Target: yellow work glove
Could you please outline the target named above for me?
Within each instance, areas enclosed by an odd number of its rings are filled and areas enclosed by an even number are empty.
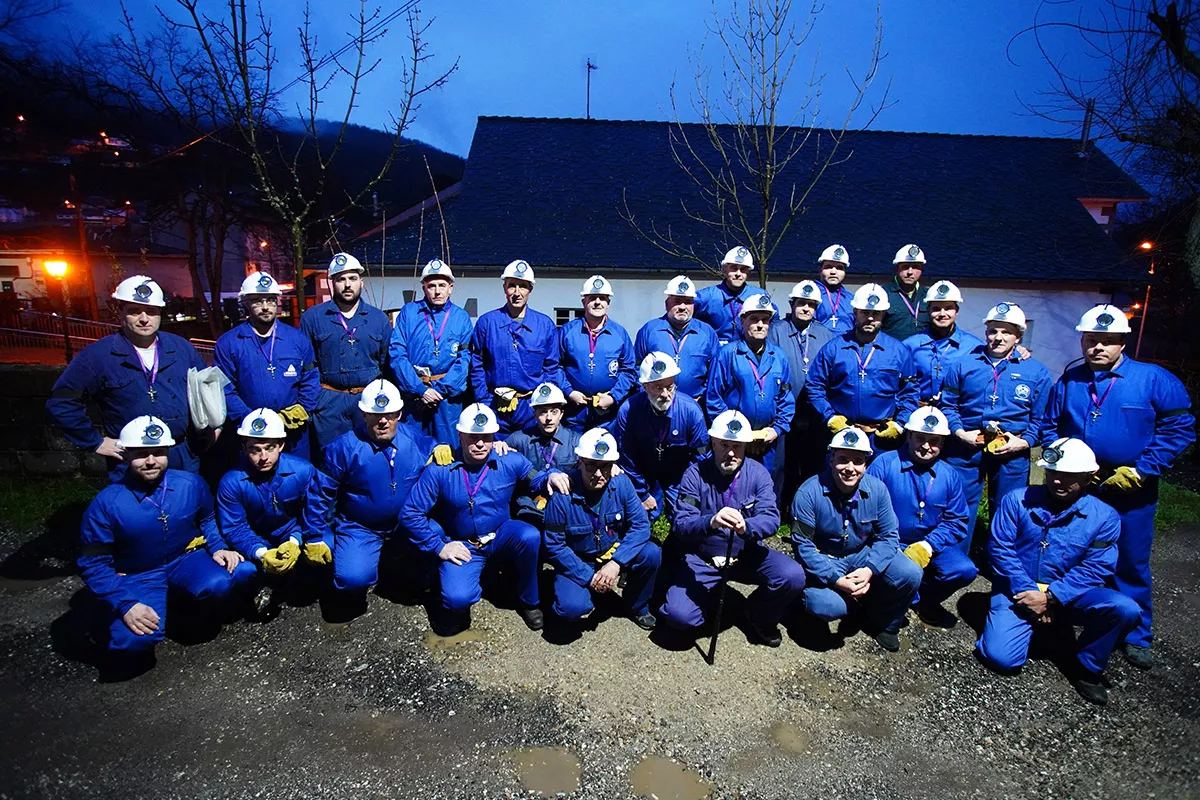
[[[1045,583],[1037,583],[1038,589],[1040,592],[1044,593],[1048,592],[1049,584]]]
[[[751,437],[752,441],[759,442],[764,442],[767,438],[767,429],[752,430]]]
[[[510,413],[518,406],[518,399],[516,391],[508,387],[498,387],[494,392],[502,401],[496,406],[495,410],[501,413]]]
[[[594,408],[600,408],[600,399],[603,397],[610,396],[610,393],[606,392],[599,392],[592,396],[591,401],[591,406]]]
[[[899,438],[903,435],[903,430],[900,425],[893,420],[889,420],[875,433],[876,437],[885,440],[891,440]]]
[[[907,546],[903,552],[906,556],[923,569],[927,567],[930,562],[933,552],[932,548],[926,541],[922,540],[913,543]]]
[[[433,450],[429,460],[425,463],[434,463],[440,466],[446,466],[454,462],[453,451],[449,445],[439,444]]]
[[[324,543],[319,541],[307,543],[303,546],[303,555],[308,562],[314,564],[330,564],[332,561],[332,553],[329,547]]]
[[[1116,468],[1113,474],[1101,483],[1101,490],[1112,490],[1123,493],[1127,493],[1142,488],[1143,480],[1134,467],[1121,466]]]
[[[269,574],[282,574],[288,572],[296,565],[301,553],[301,547],[294,541],[289,539],[277,547],[266,551],[262,557],[262,562],[265,569]]]
[[[994,454],[1003,447],[1007,445],[1009,438],[1008,434],[1000,433],[995,436],[988,441],[985,447],[986,452]]]
[[[620,541],[617,541],[603,554],[596,559],[596,563],[605,563],[613,558],[614,555],[620,544]]]
[[[286,428],[290,430],[298,428],[304,425],[308,421],[309,416],[306,410],[299,404],[295,404],[279,411]]]
[[[194,538],[189,542],[185,549],[185,552],[191,552],[205,547],[206,543],[206,538],[202,535]]]
[[[540,511],[544,511],[549,499],[544,496],[539,495],[539,496],[534,497],[535,508]]]
[[[827,425],[829,429],[832,433],[836,433],[849,426],[848,418],[843,415],[835,415],[828,420]]]

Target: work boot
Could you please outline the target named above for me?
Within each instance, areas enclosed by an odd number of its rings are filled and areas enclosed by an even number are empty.
[[[471,617],[470,610],[455,611],[440,608],[431,612],[430,617],[431,628],[435,635],[445,638],[454,636],[468,629],[471,624]]]
[[[544,626],[544,615],[541,609],[535,606],[523,606],[518,609],[519,614],[526,625],[530,630],[537,631],[542,630]]]
[[[1126,642],[1123,646],[1123,651],[1127,661],[1133,666],[1142,670],[1150,670],[1153,666],[1153,657],[1149,647],[1138,646]]]
[[[1088,671],[1080,667],[1073,678],[1072,682],[1076,690],[1084,699],[1093,704],[1103,706],[1107,704],[1108,696],[1108,691],[1101,674]]]
[[[900,641],[897,633],[893,631],[888,631],[884,630],[874,634],[873,637],[878,644],[884,649],[889,652],[898,652],[900,648]]]
[[[275,600],[274,592],[272,587],[263,585],[255,594],[252,600],[252,606],[255,619],[264,622],[274,618],[279,612],[279,607]]]
[[[921,601],[914,608],[918,617],[926,624],[933,627],[952,629],[957,623],[958,619],[954,614],[938,603]]]
[[[775,648],[779,647],[782,643],[782,636],[777,625],[772,625],[768,627],[761,626],[751,619],[747,618],[747,626],[752,634],[751,638],[768,647]]]
[[[637,626],[643,630],[649,631],[654,629],[657,622],[656,617],[648,611],[641,614],[632,614],[631,618]]]

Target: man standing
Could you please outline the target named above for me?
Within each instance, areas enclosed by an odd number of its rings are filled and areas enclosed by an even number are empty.
[[[534,415],[535,423],[526,430],[512,433],[504,440],[509,447],[529,460],[537,470],[553,470],[568,473],[576,466],[578,459],[575,453],[580,437],[579,433],[562,425],[566,404],[566,398],[558,387],[550,383],[542,383],[534,391],[529,403]],[[524,494],[516,497],[517,518],[541,528],[547,498],[543,496],[531,497]]]
[[[118,480],[126,468],[117,437],[127,421],[137,416],[154,416],[165,423],[174,444],[167,457],[171,469],[199,472],[198,442],[186,440],[190,426],[187,385],[187,369],[207,367],[188,340],[159,330],[165,300],[160,286],[147,276],[135,275],[121,282],[111,297],[120,302],[121,330],[87,346],[75,357],[56,382],[45,408],[72,443],[106,457],[110,480]],[[89,419],[87,404],[89,400],[98,406],[101,420],[100,431]]]
[[[712,327],[721,346],[737,339],[739,335],[741,309],[754,295],[761,294],[764,290],[747,284],[750,269],[754,269],[753,257],[747,248],[739,246],[727,251],[721,266],[723,283],[701,289],[695,297],[695,317]]]
[[[449,266],[434,258],[421,271],[422,299],[406,303],[399,313],[390,339],[390,361],[409,412],[407,421],[417,424],[426,435],[443,444],[453,444],[457,439],[454,427],[462,408],[466,404],[470,367],[469,345],[472,332],[472,323],[466,311],[450,302],[454,286],[454,276]]]
[[[1061,438],[1047,446],[1037,464],[1046,470],[1046,484],[1012,492],[1001,498],[988,551],[995,571],[989,615],[976,649],[985,665],[1009,674],[1025,664],[1034,630],[1050,631],[1075,652],[1076,662],[1070,676],[1078,692],[1088,701],[1103,706],[1108,700],[1102,672],[1115,645],[1138,625],[1140,614],[1137,602],[1112,588],[1119,558],[1117,544],[1123,534],[1121,520],[1111,507],[1086,493],[1099,467],[1091,449],[1079,439]],[[1077,640],[1073,626],[1083,626]]]
[[[1145,670],[1151,667],[1152,616],[1150,560],[1160,476],[1195,438],[1195,424],[1189,396],[1181,382],[1163,368],[1134,360],[1124,354],[1126,335],[1131,331],[1124,313],[1113,305],[1100,305],[1086,312],[1075,329],[1080,332],[1084,363],[1069,367],[1053,388],[1049,403],[1047,432],[1083,440],[1096,453],[1101,473],[1100,496],[1120,514],[1121,531],[1117,546],[1116,587],[1140,606],[1140,621],[1124,640],[1124,652],[1131,664]]]
[[[751,423],[740,411],[728,410],[716,416],[709,431],[712,453],[687,469],[680,485],[677,512],[672,531],[684,552],[659,612],[660,619],[676,629],[687,630],[704,626],[713,589],[724,579],[759,585],[746,604],[747,622],[756,640],[771,647],[778,647],[783,640],[776,624],[804,585],[804,570],[784,554],[765,545],[763,539],[776,533],[780,520],[769,473],[761,464],[745,458],[747,445],[753,441]]]
[[[471,341],[471,382],[476,402],[489,404],[497,415],[501,432],[507,433],[524,429],[531,423],[533,415],[527,401],[531,393],[539,383],[556,381],[559,377],[559,358],[556,327],[549,317],[528,307],[528,299],[536,282],[533,270],[526,261],[516,260],[508,264],[501,274],[506,300],[504,307],[487,312],[478,319]]]
[[[866,432],[850,426],[836,433],[830,446],[830,468],[802,484],[792,502],[793,529],[792,538],[797,559],[803,566],[808,584],[802,595],[805,610],[826,622],[846,617],[852,607],[861,608],[867,619],[868,629],[880,646],[893,653],[899,650],[898,631],[922,579],[922,569],[899,548],[899,526],[885,485],[873,475],[866,475],[867,461],[872,452]]]
[[[632,620],[643,630],[651,630],[657,621],[648,607],[661,560],[661,550],[650,538],[649,522],[631,482],[625,474],[613,475],[613,468],[619,456],[616,440],[610,432],[597,428],[583,434],[576,449],[579,465],[569,473],[570,491],[551,496],[545,512],[545,544],[548,560],[554,567],[554,613],[567,620],[580,620],[593,610],[592,595],[612,592],[623,574],[629,576],[623,594]]]
[[[311,411],[315,409],[320,385],[313,348],[308,338],[298,330],[277,320],[282,290],[274,277],[262,272],[253,272],[243,281],[239,295],[248,320],[222,335],[216,342],[214,362],[230,381],[225,390],[229,420],[239,424],[254,408],[266,408],[278,411],[288,432],[287,451],[306,460],[311,457],[307,433],[307,425]]]
[[[321,388],[312,418],[318,452],[351,428],[358,422],[357,397],[367,385],[384,375],[391,330],[390,321],[385,313],[361,299],[365,269],[355,257],[346,253],[337,253],[329,264],[328,275],[333,299],[303,311],[300,328],[312,344],[321,381]]]
[[[818,275],[822,294],[814,319],[832,333],[838,335],[850,331],[853,327],[854,316],[851,306],[851,294],[843,285],[850,261],[847,248],[839,244],[832,244],[823,251],[818,261]]]
[[[702,405],[710,367],[719,349],[717,337],[711,326],[694,317],[696,294],[695,284],[685,276],[679,275],[670,280],[665,290],[665,314],[644,324],[638,332],[634,344],[635,357],[640,363],[653,352],[671,353],[680,372],[675,381],[679,390]]]
[[[934,407],[922,407],[913,412],[906,424],[906,445],[900,450],[882,454],[870,464],[867,474],[878,478],[887,489],[899,524],[899,542],[905,554],[925,572],[915,609],[922,620],[933,626],[949,628],[956,624],[956,617],[942,605],[953,593],[971,583],[979,572],[960,544],[967,535],[967,506],[957,472],[939,459],[950,430],[945,415]]]
[[[893,261],[895,274],[892,281],[887,286],[889,307],[883,321],[883,332],[900,341],[925,331],[928,325],[928,310],[923,304],[920,295],[920,280],[926,260],[922,249],[913,243],[898,249]]]
[[[925,296],[925,306],[928,312],[929,324],[927,331],[907,338],[903,342],[911,351],[916,372],[917,398],[924,405],[939,405],[941,401],[941,389],[945,374],[951,362],[961,359],[983,343],[978,337],[957,327],[956,322],[960,304],[963,300],[960,290],[950,281],[938,281],[930,287]]]
[[[557,336],[562,381],[569,402],[566,425],[578,431],[611,425],[621,404],[634,389],[635,369],[632,343],[625,329],[607,315],[612,296],[612,286],[603,276],[593,275],[585,281],[580,293],[584,310],[584,319],[569,321],[559,328]]]

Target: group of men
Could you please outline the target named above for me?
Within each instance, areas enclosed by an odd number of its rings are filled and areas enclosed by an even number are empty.
[[[746,604],[747,629],[763,645],[780,645],[779,620],[794,607],[823,622],[854,616],[885,650],[895,651],[909,609],[932,626],[954,625],[946,600],[987,569],[994,593],[976,653],[991,667],[1007,672],[1023,665],[1033,632],[1044,629],[1075,650],[1073,680],[1083,697],[1100,704],[1108,694],[1099,672],[1118,645],[1136,667],[1151,667],[1150,552],[1159,476],[1195,437],[1189,397],[1172,374],[1124,355],[1128,318],[1115,306],[1097,305],[1078,322],[1083,358],[1056,380],[1020,343],[1028,323],[1020,306],[1004,301],[989,309],[979,338],[956,324],[963,293],[948,280],[922,287],[925,254],[914,244],[897,251],[893,282],[845,289],[849,251],[834,243],[818,259],[818,279],[796,283],[783,310],[747,281],[754,259],[743,246],[725,254],[721,283],[700,289],[685,275],[667,282],[664,314],[631,335],[608,315],[614,289],[604,276],[590,276],[581,287],[582,317],[559,326],[528,305],[537,280],[529,263],[515,260],[502,271],[505,304],[475,321],[453,302],[454,272],[436,259],[421,270],[422,297],[403,306],[394,323],[361,298],[365,270],[353,256],[339,252],[328,267],[333,300],[306,310],[298,330],[278,321],[281,287],[266,273],[251,273],[240,290],[247,320],[217,340],[215,363],[228,379],[226,428],[198,432],[189,422],[187,369],[204,365],[188,341],[159,330],[164,295],[151,279],[136,275],[117,287],[123,330],[84,349],[61,377],[47,408],[72,440],[109,458],[113,483],[99,494],[84,518],[81,565],[86,583],[112,608],[110,649],[142,662],[162,635],[168,589],[228,603],[252,595],[261,611],[300,564],[328,572],[331,593],[360,605],[379,578],[381,548],[389,539],[438,578],[435,629],[448,635],[468,627],[485,567],[498,566],[531,630],[545,625],[544,606],[566,625],[590,615],[598,595],[619,591],[629,616],[640,627],[695,633],[714,623],[713,591],[728,579],[759,585]],[[1046,486],[1029,486],[1030,451],[1041,446]],[[543,605],[538,580],[542,563],[553,568],[553,602]],[[986,488],[992,519],[976,540],[976,511]],[[765,542],[788,522],[792,555]],[[213,466],[215,499],[198,473],[202,461]],[[87,401],[100,407],[100,431],[88,419]]]

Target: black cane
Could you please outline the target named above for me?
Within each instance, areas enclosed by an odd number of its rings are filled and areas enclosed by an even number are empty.
[[[717,604],[713,622],[713,628],[710,640],[710,644],[706,660],[711,667],[715,661],[715,653],[721,625],[721,621],[728,580],[728,574],[732,557],[733,544],[735,533],[733,529],[729,527],[729,533],[725,561],[720,570]]]

